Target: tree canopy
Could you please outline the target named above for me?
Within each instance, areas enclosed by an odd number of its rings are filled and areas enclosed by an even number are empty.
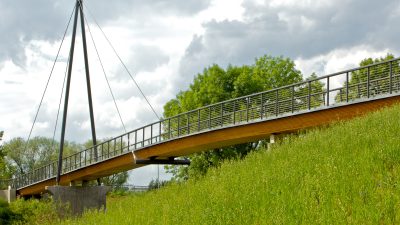
[[[229,65],[225,70],[216,64],[204,69],[202,73],[198,74],[190,85],[188,90],[179,92],[176,97],[167,102],[164,106],[164,117],[171,117],[180,113],[218,102],[280,87],[286,85],[303,81],[303,76],[300,71],[296,69],[295,64],[291,59],[282,57],[276,57],[265,55],[259,58],[256,58],[254,64],[250,65],[236,66]],[[174,178],[178,180],[183,180],[189,177],[196,177],[205,174],[210,166],[218,166],[222,160],[241,158],[245,156],[251,151],[255,149],[259,146],[259,142],[253,142],[219,149],[215,149],[195,154],[190,156],[191,164],[189,167],[175,166],[166,166],[167,171],[174,174]],[[314,87],[322,90],[323,84]]]
[[[351,72],[349,76],[349,90],[348,96],[349,100],[365,97],[367,96],[367,81],[369,75],[369,94],[372,95],[384,93],[389,93],[389,74],[392,69],[392,74],[397,75],[400,71],[400,64],[396,61],[392,63],[392,68],[390,69],[390,64],[383,64],[369,69],[365,68]],[[396,57],[392,54],[388,53],[386,56],[373,59],[374,58],[367,58],[362,60],[359,64],[360,67],[362,67],[377,63],[388,61],[393,59]],[[335,101],[338,102],[345,101],[347,96],[346,95],[346,90],[342,89],[335,97]],[[392,79],[398,81],[400,78],[396,77]],[[346,83],[345,81],[344,85],[345,87]]]
[[[34,137],[28,143],[22,138],[16,138],[12,139],[4,144],[3,149],[6,159],[10,165],[14,175],[24,174],[34,169],[38,168],[47,164],[53,161],[57,160],[58,154],[57,148],[58,150],[59,143],[49,138],[43,137]],[[64,156],[72,154],[82,149],[81,145],[71,142],[65,142],[64,151]]]
[[[28,142],[22,138],[15,138],[5,142],[3,146],[0,147],[0,178],[9,178],[12,176],[17,176],[21,174],[24,174],[32,170],[43,166],[58,159],[58,152],[59,142],[55,141],[50,138],[44,137],[34,137]],[[102,178],[102,183],[117,188],[121,187],[128,180],[128,172],[123,172]],[[92,146],[92,141],[89,140],[83,144],[79,144],[66,141],[64,144],[64,149],[63,153],[64,157],[72,154]]]

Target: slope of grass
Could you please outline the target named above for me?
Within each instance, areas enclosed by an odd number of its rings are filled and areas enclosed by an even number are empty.
[[[367,224],[400,224],[400,106],[395,106],[367,116],[347,122],[337,124],[328,128],[310,131],[303,135],[286,139],[270,151],[255,152],[242,161],[228,162],[224,163],[221,168],[212,170],[203,179],[182,184],[175,184],[154,192],[109,199],[107,213],[89,212],[81,218],[64,221],[63,224],[265,224],[344,224],[348,223]]]

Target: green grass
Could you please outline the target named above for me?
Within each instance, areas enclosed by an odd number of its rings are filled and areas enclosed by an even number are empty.
[[[88,212],[81,218],[64,221],[60,224],[237,224],[400,224],[400,106],[395,106],[367,116],[347,122],[337,124],[328,128],[310,131],[298,137],[289,137],[270,151],[261,151],[250,154],[245,160],[224,163],[221,168],[211,170],[205,177],[197,181],[190,181],[184,184],[175,184],[157,191],[108,199],[107,213]]]

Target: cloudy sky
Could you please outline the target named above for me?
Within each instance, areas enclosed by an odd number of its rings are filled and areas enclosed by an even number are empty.
[[[96,19],[145,93],[158,114],[162,115],[162,106],[181,90],[186,89],[196,74],[214,62],[224,67],[230,63],[236,65],[251,64],[257,56],[267,55],[291,57],[305,76],[315,72],[322,75],[353,67],[363,58],[383,56],[389,52],[399,56],[400,46],[399,38],[400,1],[392,0],[371,1],[353,0],[197,0],[152,0],[148,1],[130,0],[86,0],[86,16],[127,129],[131,130],[157,120],[97,27],[91,15]],[[55,57],[74,4],[74,0],[0,0],[0,129],[5,131],[5,141],[16,137],[27,137]],[[88,34],[89,56],[96,126],[98,138],[108,138],[124,132],[116,110],[91,40]],[[81,41],[78,35],[75,53],[66,136],[69,141],[83,142],[90,139],[90,129]],[[52,136],[56,118],[71,37],[69,28],[32,135]],[[157,166],[147,166],[131,173],[130,183],[144,185],[157,175]],[[168,178],[161,170],[162,177]]]

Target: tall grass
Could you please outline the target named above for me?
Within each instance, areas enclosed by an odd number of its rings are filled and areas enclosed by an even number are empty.
[[[269,151],[261,151],[250,154],[245,160],[225,162],[220,168],[212,170],[202,179],[181,184],[175,184],[159,190],[146,193],[109,199],[107,212],[88,212],[82,218],[65,220],[61,224],[238,224],[400,224],[400,105],[367,116],[347,122],[339,123],[333,126],[310,131],[297,137],[289,137]]]

